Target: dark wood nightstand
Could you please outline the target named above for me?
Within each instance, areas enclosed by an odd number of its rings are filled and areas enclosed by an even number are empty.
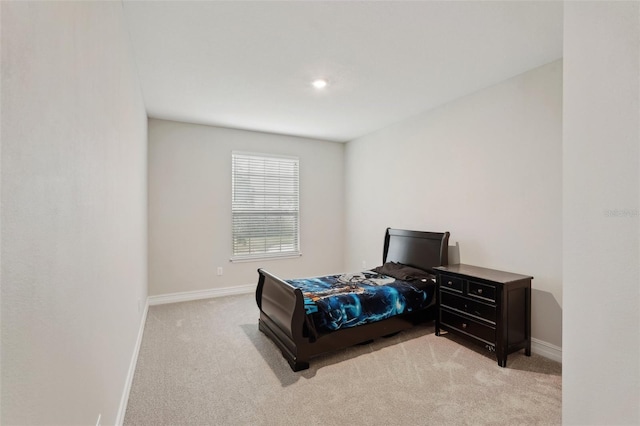
[[[508,354],[524,349],[527,356],[531,356],[531,281],[534,277],[463,264],[435,267],[438,277],[436,328],[436,335],[440,335],[442,330],[460,335],[480,344],[492,352],[496,353],[498,364],[502,367],[506,366]]]

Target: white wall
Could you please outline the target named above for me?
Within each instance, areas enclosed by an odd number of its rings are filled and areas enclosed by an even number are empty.
[[[429,231],[451,231],[450,245],[458,244],[451,261],[534,275],[532,303],[532,336],[555,346],[561,346],[562,267],[561,262],[562,203],[561,184],[562,114],[562,61],[556,61],[428,112],[348,143],[345,158],[346,180],[346,266],[348,270],[358,269],[364,259],[368,265],[380,264],[382,254],[380,241],[386,226]]]
[[[343,144],[286,136],[151,119],[149,127],[149,295],[158,295],[189,291],[198,291],[257,284],[256,268],[262,267],[284,278],[339,272],[343,270],[343,181]],[[302,256],[298,258],[231,263],[231,154],[234,150],[296,156],[300,158],[300,232]],[[215,273],[218,266],[223,267],[224,273],[221,277]]]
[[[2,424],[74,424],[95,425],[101,413],[101,424],[115,424],[141,320],[138,300],[146,300],[146,116],[131,54],[120,2],[2,2],[2,95],[1,298]]]
[[[640,354],[639,191],[640,85],[640,2],[566,2],[564,10],[564,92],[563,199],[564,321],[563,372],[563,423],[581,425],[640,424]]]

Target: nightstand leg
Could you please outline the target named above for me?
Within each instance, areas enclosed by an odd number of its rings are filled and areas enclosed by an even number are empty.
[[[498,365],[503,368],[505,368],[507,363],[507,358],[506,356],[503,358],[498,358]]]

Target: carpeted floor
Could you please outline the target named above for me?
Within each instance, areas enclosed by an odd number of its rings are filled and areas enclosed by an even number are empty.
[[[293,373],[276,346],[257,329],[258,310],[253,295],[242,295],[150,307],[124,424],[129,425],[381,425],[521,425],[561,423],[561,364],[539,356],[526,357],[521,352],[509,356],[507,368],[499,368],[494,358],[483,350],[451,336],[435,337],[432,324],[416,327],[392,337],[313,359],[309,370]]]

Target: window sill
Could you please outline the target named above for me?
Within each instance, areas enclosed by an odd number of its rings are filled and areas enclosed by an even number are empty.
[[[268,254],[243,257],[231,257],[229,262],[236,263],[241,263],[261,261],[268,260],[272,260],[287,259],[298,258],[302,256],[302,253],[289,253],[285,254],[280,254],[268,255]]]

